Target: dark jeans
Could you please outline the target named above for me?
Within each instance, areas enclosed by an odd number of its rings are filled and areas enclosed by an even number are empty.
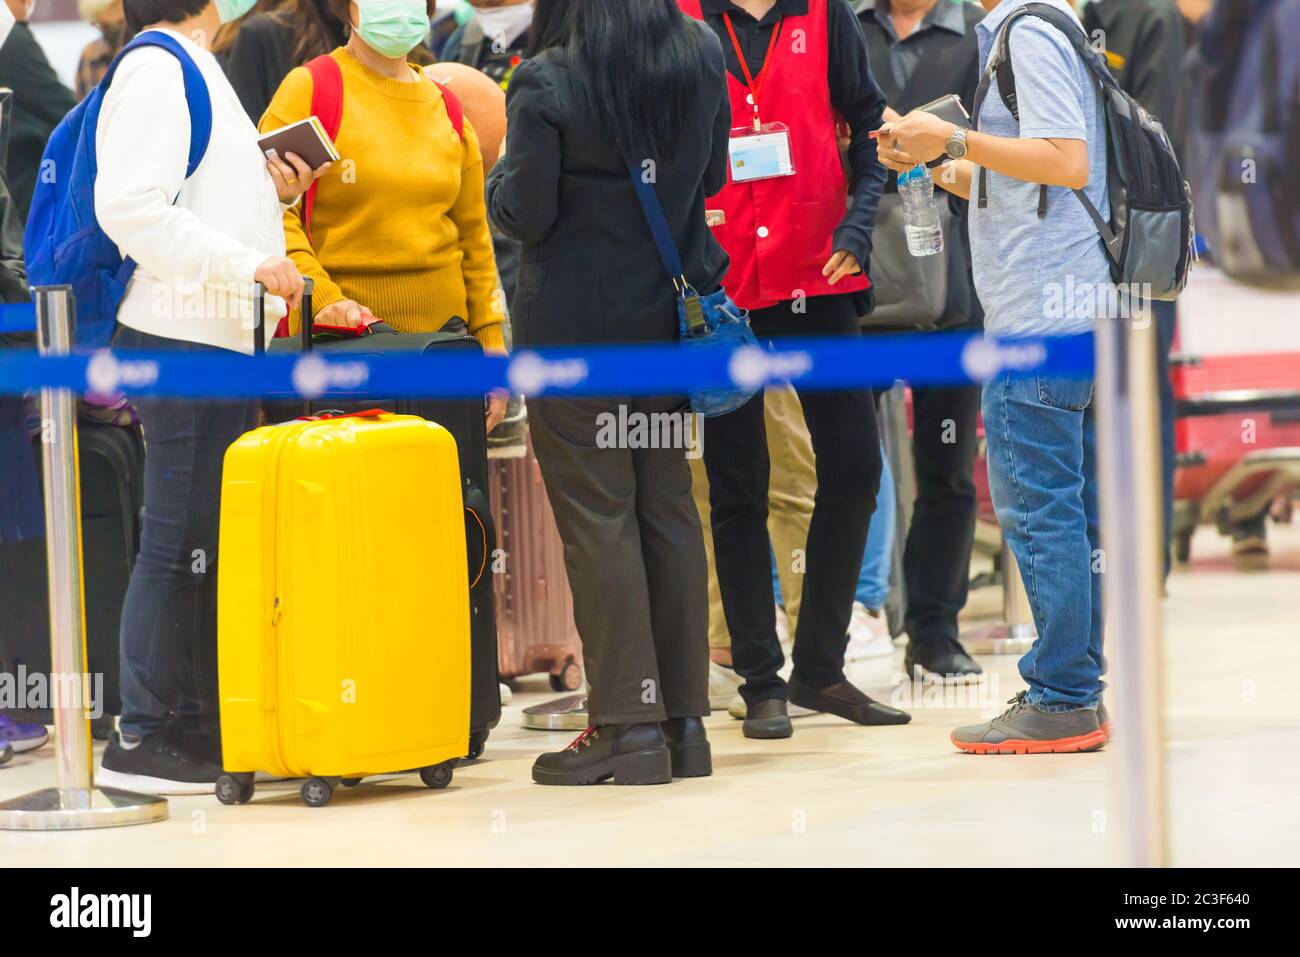
[[[121,653],[122,733],[144,737],[175,721],[214,727],[218,716],[216,641],[218,536],[223,457],[229,445],[255,425],[255,405],[250,401],[198,401],[176,398],[142,398],[136,401],[145,436],[144,516],[140,551],[132,574],[122,614]],[[211,347],[153,336],[123,327],[118,333],[114,345],[122,349],[219,351]]]
[[[1171,546],[1173,532],[1174,486],[1177,455],[1175,429],[1176,421],[1174,393],[1171,373],[1170,358],[1177,325],[1177,302],[1154,301],[1152,305],[1157,328],[1157,384],[1159,392],[1159,409],[1161,436],[1164,537],[1163,542],[1166,577],[1172,565]]]
[[[880,440],[871,390],[822,392],[797,389],[816,458],[817,488],[805,552],[803,594],[793,653],[793,676],[819,690],[842,680],[847,633],[863,555],[881,476]],[[710,484],[711,517],[717,573],[736,671],[746,680],[740,691],[748,704],[785,695],[785,683],[778,673],[785,660],[777,637],[767,521],[770,466],[765,430],[763,396],[759,395],[735,412],[708,420],[704,430],[704,457]],[[789,303],[750,313],[755,331],[762,340],[788,335],[858,335],[858,317],[851,296],[827,296],[807,300],[807,314],[794,314]],[[795,561],[793,556],[777,556],[778,561]]]
[[[565,551],[566,568],[574,599],[574,620],[581,638],[589,686],[588,709],[592,725],[657,722],[666,718],[703,717],[709,713],[708,600],[704,542],[683,447],[632,448],[631,427],[626,441],[608,442],[610,429],[601,437],[604,422],[619,420],[619,399],[542,399],[529,403],[531,437]],[[683,400],[624,399],[629,417],[678,411]]]
[[[933,387],[912,389],[914,432],[913,442],[917,484],[917,496],[903,556],[907,599],[905,626],[911,649],[954,641],[958,638],[958,615],[967,601],[978,502],[973,477],[981,396],[979,386],[945,388]]]

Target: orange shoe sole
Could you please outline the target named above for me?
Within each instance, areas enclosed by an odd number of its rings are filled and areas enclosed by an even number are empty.
[[[1104,746],[1107,742],[1106,732],[1099,729],[1085,735],[1045,741],[1039,740],[1020,740],[1012,739],[998,743],[976,742],[961,742],[950,736],[951,743],[962,752],[977,754],[1028,754],[1051,753],[1073,753],[1094,751]]]

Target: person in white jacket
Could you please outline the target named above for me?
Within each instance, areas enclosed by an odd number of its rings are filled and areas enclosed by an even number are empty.
[[[104,231],[138,266],[119,311],[115,346],[120,349],[253,352],[253,283],[262,282],[269,293],[267,330],[302,297],[303,279],[285,253],[281,203],[293,203],[323,169],[314,172],[294,156],[268,161],[257,145],[257,132],[206,44],[222,23],[246,11],[252,0],[124,0],[129,33],[163,29],[177,38],[205,78],[212,104],[212,135],[201,165],[186,179],[191,127],[179,60],[163,49],[147,47],[127,52],[106,92],[97,129],[96,215]],[[108,743],[98,783],[150,793],[200,793],[210,790],[221,770],[216,667],[218,521],[223,455],[231,443],[257,424],[252,401],[141,398],[137,404],[147,443],[141,547],[126,596],[121,625],[121,717],[119,731]]]

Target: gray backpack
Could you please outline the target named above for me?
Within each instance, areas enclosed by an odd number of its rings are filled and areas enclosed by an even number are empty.
[[[1113,281],[1127,288],[1140,290],[1144,299],[1173,300],[1184,287],[1195,253],[1195,232],[1190,188],[1184,180],[1176,153],[1163,126],[1117,84],[1101,54],[1091,46],[1081,26],[1066,12],[1046,3],[1028,3],[1012,12],[999,30],[974,102],[973,129],[992,81],[1013,117],[1019,120],[1014,74],[1009,46],[1009,35],[1016,22],[1028,15],[1043,19],[1066,36],[1098,84],[1107,133],[1109,209],[1104,217],[1081,189],[1073,191],[1095,224],[1110,260]],[[980,169],[976,201],[981,208],[987,206],[985,169]],[[1038,216],[1046,216],[1048,195],[1046,185],[1040,188]]]

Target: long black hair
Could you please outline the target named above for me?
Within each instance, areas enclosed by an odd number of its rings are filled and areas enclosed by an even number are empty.
[[[699,95],[706,60],[703,33],[690,24],[675,0],[537,0],[529,51],[530,58],[552,47],[567,47],[576,92],[634,160],[671,158],[677,146],[682,121]]]

